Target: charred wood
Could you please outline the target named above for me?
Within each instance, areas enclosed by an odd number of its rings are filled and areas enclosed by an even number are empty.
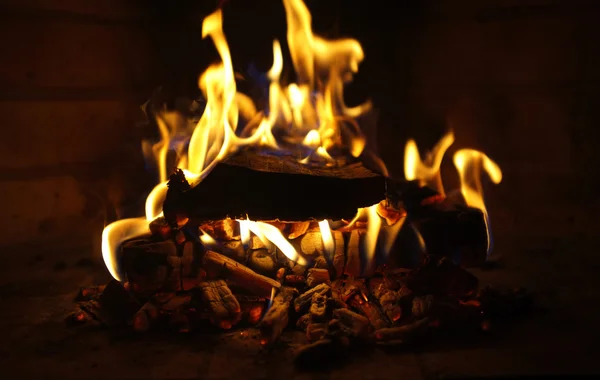
[[[311,289],[298,296],[294,301],[294,308],[297,313],[307,308],[311,304],[313,295],[315,294],[326,295],[331,295],[331,289],[329,285],[325,284],[321,284]]]
[[[253,220],[270,220],[277,219],[289,221],[305,221],[309,219],[352,219],[358,207],[367,207],[379,202],[384,197],[385,187],[385,178],[380,176],[360,177],[321,176],[326,169],[320,170],[315,176],[307,166],[308,173],[295,174],[259,171],[240,166],[223,163],[217,165],[201,184],[188,190],[180,184],[186,180],[183,172],[178,172],[170,178],[167,195],[163,207],[164,215],[171,225],[176,225],[176,218],[183,215],[193,220],[219,220],[227,217],[236,218],[249,218]],[[323,189],[319,197],[306,197],[306,189]],[[240,182],[252,187],[252,191],[239,191]],[[346,170],[358,172],[357,168],[350,167]],[[295,200],[290,204],[289,199]]]
[[[282,286],[275,280],[257,273],[242,264],[235,261],[225,256],[212,251],[208,251],[204,253],[203,261],[204,267],[210,278],[214,279],[219,278],[226,278],[228,282],[231,282],[237,286],[259,296],[269,297],[273,288],[278,289]]]
[[[265,315],[259,326],[261,335],[261,345],[271,345],[277,341],[283,330],[287,326],[289,319],[289,311],[292,300],[297,294],[297,289],[286,287],[282,287],[279,292],[275,297],[271,306]]]
[[[229,329],[240,321],[242,314],[240,304],[227,285],[224,280],[217,280],[215,281],[209,281],[200,283],[200,288],[203,298],[207,304],[211,322],[215,325],[223,329]]]

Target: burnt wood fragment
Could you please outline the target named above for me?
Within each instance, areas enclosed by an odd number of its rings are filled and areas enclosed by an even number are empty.
[[[261,345],[272,345],[277,341],[283,330],[288,325],[289,317],[289,311],[292,300],[297,294],[297,289],[286,287],[282,287],[279,292],[274,298],[271,306],[265,315],[259,326],[261,337]]]

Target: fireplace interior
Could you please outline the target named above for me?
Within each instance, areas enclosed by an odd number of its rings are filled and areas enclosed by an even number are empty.
[[[286,11],[280,1],[140,1],[10,0],[3,3],[0,27],[5,54],[0,63],[0,106],[3,112],[2,227],[0,234],[4,264],[0,275],[2,352],[0,369],[17,377],[108,378],[230,378],[235,376],[309,378],[318,375],[349,378],[460,378],[541,375],[598,375],[598,245],[596,238],[600,155],[598,151],[600,36],[600,4],[590,0],[401,1],[397,4],[306,0],[314,33],[328,39],[354,37],[364,49],[364,59],[344,93],[347,104],[355,105],[370,99],[375,110],[359,121],[369,147],[385,162],[386,176],[373,158],[365,169],[351,187],[335,181],[346,174],[309,175],[310,179],[294,180],[264,161],[287,162],[283,155],[259,158],[261,170],[248,172],[253,153],[233,155],[184,196],[172,185],[164,205],[164,226],[153,230],[155,237],[168,230],[158,245],[193,245],[188,228],[193,225],[207,278],[195,286],[206,298],[217,293],[224,300],[232,294],[220,277],[235,278],[255,293],[237,297],[238,317],[213,320],[197,331],[146,328],[146,320],[133,322],[133,328],[108,328],[92,321],[69,327],[78,294],[103,284],[115,294],[143,283],[148,291],[147,277],[132,277],[141,240],[129,239],[119,248],[128,262],[111,267],[103,250],[103,228],[112,222],[144,216],[146,198],[157,183],[164,182],[177,166],[171,159],[162,173],[157,162],[148,158],[148,144],[159,141],[158,125],[152,114],[153,101],[190,110],[190,99],[199,99],[198,75],[221,58],[210,38],[202,39],[203,20],[219,7],[239,89],[265,102],[260,86],[273,62],[273,38],[282,42],[285,84],[294,80],[286,34]],[[337,277],[348,268],[348,248],[343,252],[346,269],[331,272],[334,262],[295,270],[290,255],[277,248],[286,270],[251,277],[232,260],[228,250],[211,248],[215,237],[249,228],[256,235],[251,244],[265,244],[254,228],[268,235],[267,224],[288,235],[323,234],[323,219],[344,247],[350,247],[355,224],[348,223],[357,208],[380,204],[385,210],[396,189],[407,189],[405,150],[409,139],[416,141],[421,158],[451,131],[454,139],[439,167],[447,201],[458,195],[461,184],[452,157],[464,147],[483,152],[501,168],[501,182],[483,178],[487,222],[468,229],[475,257],[488,261],[460,272],[499,289],[525,288],[534,297],[534,307],[516,319],[507,314],[490,324],[486,319],[476,333],[459,329],[436,336],[425,335],[407,344],[353,344],[350,351],[325,351],[327,365],[298,365],[298,351],[305,346],[307,333],[290,327],[281,336],[262,319],[279,324],[281,304],[288,308],[324,305]],[[396,267],[423,265],[423,251],[442,253],[459,232],[421,222],[425,232],[412,236],[411,265],[397,258]],[[333,319],[349,318],[360,328],[362,300],[370,303],[375,291],[342,299],[351,306],[335,307]],[[364,260],[365,252],[355,248],[362,255],[355,274],[374,284],[380,262]],[[291,285],[301,277],[317,295],[309,299]],[[169,179],[174,183],[194,178],[180,172]],[[435,192],[421,195],[430,202],[442,202]],[[483,221],[481,211],[471,207],[472,218]],[[435,263],[455,260],[434,255]],[[293,164],[294,170],[309,171],[305,166]],[[243,309],[258,302],[263,309]],[[395,218],[377,208],[380,217]],[[395,320],[392,309],[384,320]],[[301,258],[307,253],[296,243]]]

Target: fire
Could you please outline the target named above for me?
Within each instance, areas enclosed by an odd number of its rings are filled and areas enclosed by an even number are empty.
[[[158,165],[160,181],[147,198],[145,209],[146,220],[150,221],[162,215],[162,207],[167,191],[167,155],[177,137],[181,137],[175,147],[178,159],[177,166],[186,170],[186,177],[192,186],[198,185],[218,163],[242,148],[250,146],[262,147],[266,149],[284,150],[291,145],[304,147],[304,156],[299,161],[305,163],[316,161],[333,164],[334,160],[329,150],[338,147],[346,148],[353,156],[358,157],[364,149],[365,139],[353,119],[371,109],[369,102],[351,109],[344,104],[343,85],[350,80],[365,56],[358,41],[351,39],[328,41],[312,33],[310,12],[301,0],[284,0],[288,26],[287,39],[298,81],[285,87],[280,84],[283,61],[279,40],[273,41],[273,64],[269,72],[269,112],[257,112],[254,104],[249,97],[237,91],[230,51],[222,27],[222,13],[220,9],[205,18],[202,27],[202,38],[211,37],[222,61],[208,67],[198,81],[206,101],[205,111],[190,135],[184,135],[187,130],[181,116],[165,110],[156,117],[162,139],[156,145],[144,144],[144,153],[153,155]],[[123,240],[132,237],[120,230],[126,226],[142,224],[141,219],[134,219],[138,222],[120,222],[107,226],[103,234],[103,256],[106,264],[114,277],[117,248]],[[262,224],[248,224],[263,235],[279,239],[278,235]],[[241,119],[247,123],[239,135],[235,132]],[[286,252],[295,257],[296,253],[283,243]],[[282,137],[276,141],[272,130],[277,130]],[[134,231],[147,232],[147,228],[139,228]],[[189,147],[184,148],[189,137]],[[342,141],[350,143],[344,147]]]
[[[334,241],[328,220],[324,220],[320,222],[318,222],[323,243],[328,259],[332,260],[334,255],[335,245],[335,241]]]
[[[282,234],[278,228],[270,224],[262,222],[258,222],[247,220],[239,220],[239,223],[247,226],[248,230],[255,234],[265,245],[274,244],[286,256],[291,260],[300,264],[301,265],[305,265],[308,263],[306,259],[300,255],[294,247]]]
[[[499,184],[502,179],[502,171],[498,165],[482,152],[471,149],[461,149],[455,153],[453,160],[454,164],[458,171],[461,183],[461,192],[468,206],[476,208],[480,210],[484,213],[486,225],[488,232],[488,254],[491,247],[491,243],[489,221],[489,216],[485,205],[481,180],[482,169],[486,172],[491,180],[495,184]]]
[[[440,166],[445,153],[454,142],[454,133],[450,131],[442,137],[442,138],[426,156],[424,160],[421,159],[417,145],[415,141],[411,139],[406,143],[405,150],[404,166],[405,178],[410,181],[414,180],[418,180],[421,186],[428,186],[440,193],[442,195],[444,195],[444,190],[440,174]]]
[[[105,264],[113,277],[120,281],[117,256],[118,248],[123,241],[149,232],[148,223],[161,215],[167,190],[168,157],[172,149],[177,157],[176,165],[183,170],[191,186],[198,186],[216,165],[242,149],[252,147],[293,157],[303,164],[332,166],[336,164],[336,155],[359,157],[365,150],[366,140],[355,119],[369,111],[372,106],[369,102],[350,108],[344,102],[344,84],[351,81],[365,55],[359,42],[353,39],[326,40],[314,34],[311,27],[311,15],[302,0],[283,0],[287,23],[287,41],[297,82],[284,85],[281,77],[284,64],[281,46],[278,40],[272,41],[273,63],[267,74],[269,81],[268,110],[258,110],[250,97],[238,91],[230,51],[222,27],[223,15],[220,9],[205,18],[202,25],[202,38],[210,38],[219,54],[220,61],[208,67],[199,77],[198,85],[207,101],[200,120],[194,125],[177,113],[163,110],[157,114],[156,119],[161,138],[157,144],[144,143],[143,148],[145,154],[154,158],[157,164],[160,181],[146,199],[145,218],[126,219],[112,223],[104,229],[102,239],[102,252]],[[420,184],[430,186],[443,194],[443,187],[439,170],[443,156],[454,141],[454,134],[449,131],[422,161],[414,139],[407,142],[405,154],[405,171],[407,180],[418,180]],[[376,205],[360,209],[350,226],[360,220],[368,223],[361,247],[370,264],[380,248],[386,256],[404,222],[404,217],[385,229]],[[293,261],[304,265],[308,262],[274,224],[239,219],[240,237],[245,247],[249,247],[253,233],[268,246],[275,246]],[[499,183],[499,168],[484,155],[476,156],[468,150],[454,156],[463,182],[462,190],[468,203],[485,211],[479,181],[468,187],[465,182],[478,180],[478,172],[470,168],[476,161]],[[329,221],[325,220],[319,222],[324,250],[330,259],[334,255],[335,243]],[[207,245],[218,244],[208,234],[202,233],[199,239]],[[372,158],[380,164],[382,172],[387,176],[387,169],[377,157]]]

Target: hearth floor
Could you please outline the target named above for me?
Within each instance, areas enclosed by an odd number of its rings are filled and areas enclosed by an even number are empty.
[[[390,351],[377,349],[349,358],[347,365],[320,372],[300,372],[293,366],[293,348],[302,341],[301,333],[287,333],[281,345],[270,353],[261,349],[256,339],[242,336],[239,330],[220,334],[193,334],[182,336],[157,333],[138,335],[85,325],[77,328],[66,328],[63,319],[74,307],[73,299],[79,287],[106,282],[109,278],[99,258],[90,259],[89,249],[63,250],[59,253],[20,248],[9,249],[11,260],[0,271],[0,312],[2,340],[0,355],[0,368],[3,374],[23,378],[136,378],[153,379],[176,378],[235,378],[310,379],[314,378],[341,379],[378,379],[383,378],[424,379],[546,374],[600,374],[600,330],[597,325],[600,314],[599,276],[600,259],[590,243],[581,240],[534,243],[530,240],[514,239],[500,249],[507,253],[497,268],[475,271],[483,283],[523,286],[536,292],[539,310],[501,329],[486,340],[474,342],[463,339],[424,347]]]

